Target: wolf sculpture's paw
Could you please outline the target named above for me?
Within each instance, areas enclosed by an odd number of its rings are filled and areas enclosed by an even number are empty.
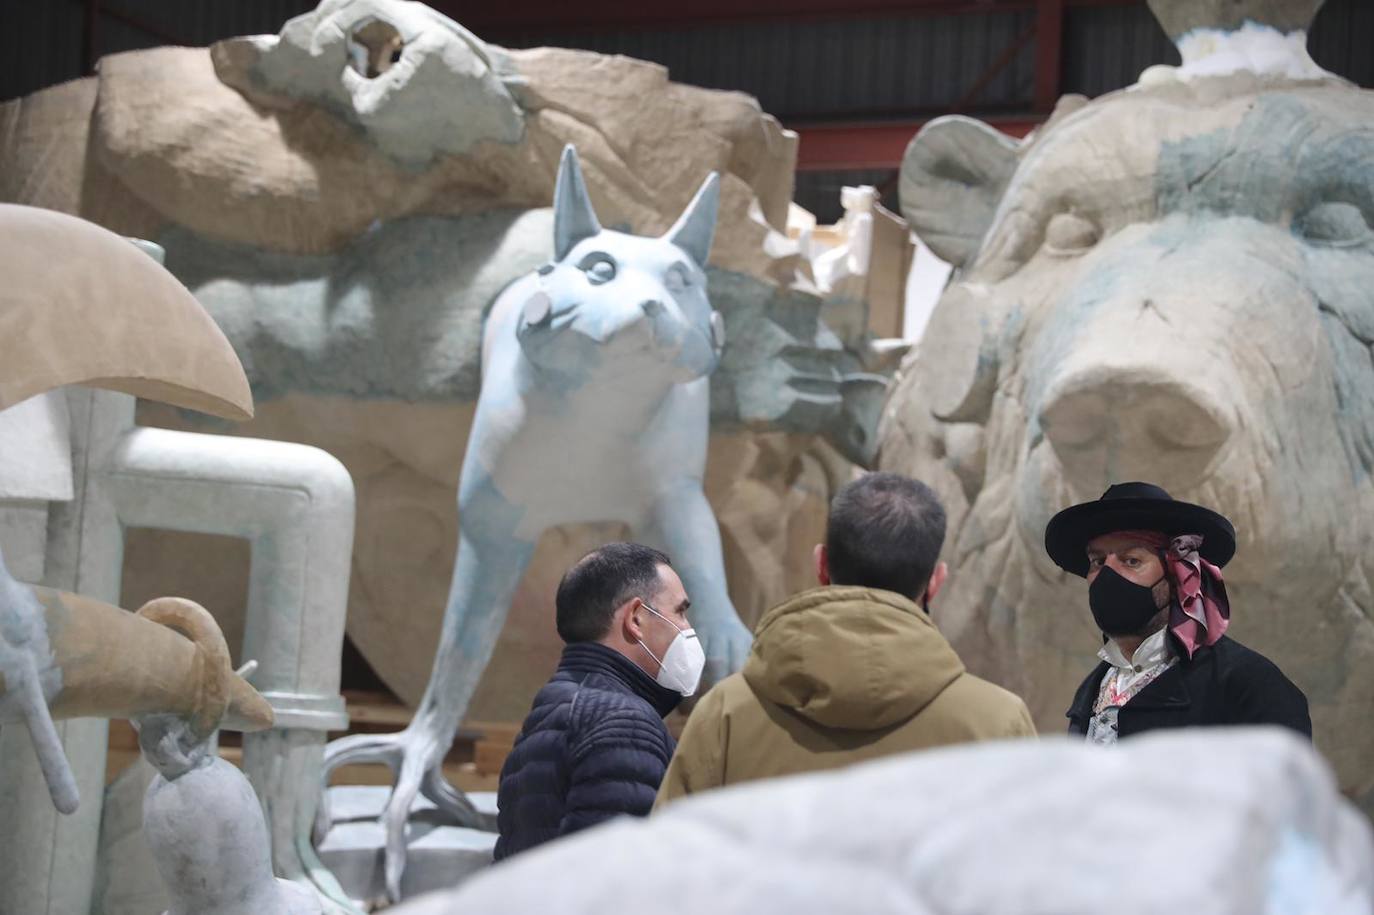
[[[448,824],[488,830],[495,829],[494,818],[475,809],[469,799],[445,780],[442,771],[443,758],[452,740],[452,733],[444,735],[413,722],[405,730],[391,734],[361,734],[344,737],[329,744],[325,752],[322,787],[327,787],[332,772],[343,765],[359,763],[382,763],[390,768],[395,779],[392,792],[379,817],[385,831],[384,869],[387,898],[393,903],[400,901],[400,886],[406,863],[406,824],[418,794],[422,794],[434,803]],[[322,796],[315,823],[315,838],[318,845],[332,825],[326,790]]]
[[[702,682],[697,691],[699,696],[713,685],[743,667],[752,646],[752,634],[732,613],[729,617],[717,621],[705,622],[697,629],[706,655],[706,661]]]

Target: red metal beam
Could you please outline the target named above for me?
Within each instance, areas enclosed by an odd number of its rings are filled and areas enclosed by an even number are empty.
[[[1040,0],[1037,4],[1035,33],[1036,37],[1035,75],[1033,105],[1036,112],[1046,113],[1052,111],[1060,95],[1060,76],[1062,69],[1061,53],[1063,34],[1064,0]]]
[[[675,2],[636,0],[506,0],[500,4],[484,0],[427,0],[430,6],[478,33],[533,29],[594,30],[612,28],[674,27],[736,22],[770,22],[900,15],[918,16],[993,13],[1037,9],[1037,0],[679,0]],[[1136,6],[1144,4],[1145,0],[1062,0],[1069,7]]]
[[[88,76],[94,74],[96,63],[98,59],[100,42],[99,37],[100,0],[86,0],[84,7],[84,14],[82,38],[82,56],[83,74]]]
[[[799,135],[797,171],[818,171],[899,168],[908,143],[927,121],[914,121],[874,124],[831,124],[792,127]],[[1042,122],[1043,117],[989,119],[988,123],[1011,136],[1021,139]]]

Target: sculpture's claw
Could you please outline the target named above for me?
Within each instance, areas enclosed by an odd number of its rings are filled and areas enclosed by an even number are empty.
[[[706,663],[701,684],[697,691],[698,696],[721,680],[742,668],[749,654],[752,643],[752,633],[732,614],[730,617],[704,624],[698,629],[706,655]]]
[[[78,808],[79,792],[71,769],[42,692],[37,675],[31,670],[27,676],[21,676],[18,687],[23,693],[21,705],[25,723],[30,734],[39,764],[55,808],[63,814],[71,814]]]
[[[321,772],[321,794],[313,829],[313,837],[316,845],[322,843],[333,824],[327,788],[332,774],[340,767],[351,764],[381,763],[387,765],[394,774],[397,770],[403,753],[401,738],[404,732],[389,734],[355,734],[330,742],[325,749]]]
[[[432,802],[447,821],[453,825],[489,831],[496,831],[496,816],[478,810],[464,792],[456,788],[444,777],[441,765],[436,765],[426,771],[421,783],[421,794]]]
[[[385,832],[384,873],[387,898],[392,903],[400,901],[401,880],[406,864],[406,827],[410,812],[423,784],[428,784],[435,794],[426,793],[443,810],[459,809],[454,800],[472,807],[465,797],[442,781],[442,775],[428,776],[429,772],[440,772],[446,744],[441,745],[437,736],[413,725],[399,733],[354,735],[334,741],[326,748],[323,769],[323,788],[336,769],[344,765],[359,763],[383,763],[391,769],[396,779],[392,792],[379,818]],[[316,843],[321,842],[332,824],[324,792],[315,827]]]
[[[32,589],[12,577],[0,553],[0,721],[22,719],[30,735],[40,767],[54,805],[61,813],[70,814],[77,809],[79,798],[77,786],[48,707],[40,671],[47,669],[52,662],[43,619],[43,608]]]
[[[424,770],[423,764],[412,755],[405,758],[391,795],[380,818],[385,831],[386,843],[384,862],[385,885],[388,899],[393,903],[401,901],[400,886],[406,863],[406,827],[409,814],[418,793]]]

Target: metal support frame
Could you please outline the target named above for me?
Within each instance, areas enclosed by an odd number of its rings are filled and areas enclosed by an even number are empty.
[[[1035,19],[1032,25],[1018,34],[988,66],[953,105],[948,113],[971,112],[979,95],[1034,42],[1034,90],[1031,106],[1034,116],[1004,119],[988,118],[990,123],[1012,136],[1023,137],[1052,110],[1059,97],[1064,15],[1066,5],[1089,5],[1083,0],[1034,0]],[[926,121],[918,120],[892,123],[829,124],[794,128],[800,134],[797,171],[877,169],[894,169],[899,167],[907,144]],[[978,4],[986,12],[1010,8],[1003,4]]]
[[[1063,34],[1064,10],[1064,0],[1041,0],[1037,3],[1035,29],[1036,45],[1033,107],[1035,111],[1045,113],[1052,111],[1060,94],[1060,76],[1062,69],[1061,53]]]
[[[716,23],[772,22],[878,16],[980,15],[1035,10],[1034,24],[1016,36],[952,106],[950,113],[975,112],[977,96],[1031,44],[1035,46],[1034,91],[1030,109],[1038,116],[991,120],[1013,136],[1022,136],[1052,110],[1059,95],[1064,14],[1067,8],[1140,5],[1146,0],[694,0],[677,4],[647,4],[640,0],[587,0],[572,7],[563,0],[512,0],[504,5],[475,0],[427,0],[432,7],[478,32],[499,40],[501,32],[534,29],[594,30],[608,28],[690,27]],[[896,168],[906,144],[925,119],[898,121],[800,126],[799,170]],[[82,46],[86,72],[92,74],[99,55],[100,22],[107,18],[131,26],[167,44],[186,45],[185,41],[157,25],[96,0],[85,0],[85,20]]]
[[[927,120],[907,120],[898,122],[875,124],[858,123],[813,125],[794,128],[799,135],[797,171],[827,171],[898,168],[907,145],[915,134],[926,124]],[[1044,119],[1036,117],[990,118],[988,123],[1011,136],[1018,138],[1024,137]]]
[[[1033,25],[1017,35],[999,55],[989,65],[952,107],[951,113],[958,113],[968,110],[976,99],[997,76],[1010,65],[1031,42],[1037,38],[1038,25]],[[1040,63],[1037,56],[1037,68]]]
[[[586,0],[574,5],[562,0],[514,0],[500,5],[481,0],[428,0],[429,5],[487,38],[500,38],[482,33],[531,29],[594,30],[609,28],[645,28],[751,22],[790,22],[808,20],[884,16],[980,15],[1037,9],[1038,0],[689,0],[679,3],[646,3],[641,0]],[[1066,6],[1079,7],[1141,5],[1146,0],[1063,0]]]

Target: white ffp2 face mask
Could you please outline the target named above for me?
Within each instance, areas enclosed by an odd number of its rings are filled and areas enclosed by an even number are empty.
[[[678,633],[660,660],[641,639],[639,643],[661,666],[655,680],[663,687],[675,690],[685,697],[693,696],[698,686],[705,663],[704,650],[693,628],[678,629]],[[660,619],[677,629],[675,624],[645,602],[643,606]]]

